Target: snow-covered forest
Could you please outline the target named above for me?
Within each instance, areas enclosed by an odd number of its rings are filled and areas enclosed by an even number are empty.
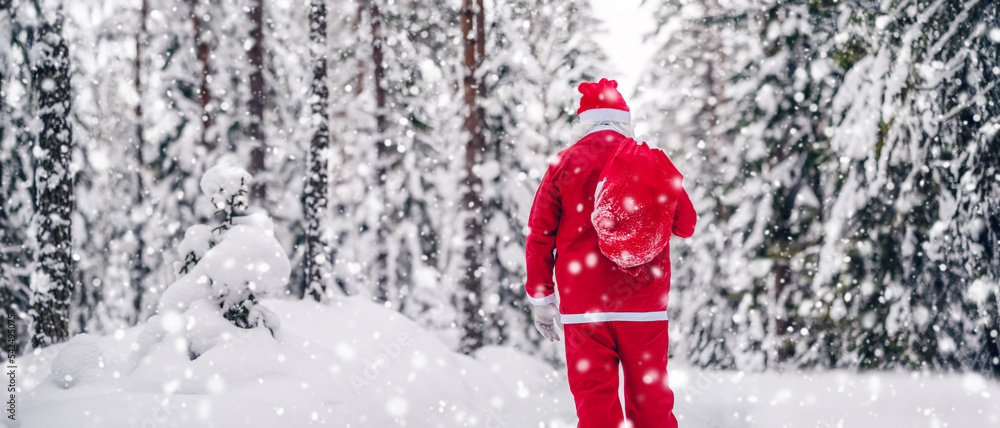
[[[703,226],[683,250],[673,278],[678,338],[674,352],[696,364],[756,369],[782,366],[972,370],[1000,376],[1000,252],[1000,170],[995,159],[1000,152],[1000,91],[994,89],[1000,77],[1000,3],[988,1],[848,1],[664,3],[659,10],[664,45],[644,79],[647,121],[662,117],[658,140],[671,149],[695,184],[693,193]]]
[[[269,213],[293,266],[287,296],[324,299],[343,294],[367,296],[436,330],[468,325],[455,336],[465,351],[493,342],[534,349],[522,306],[524,218],[547,157],[570,142],[575,83],[594,76],[601,55],[585,37],[596,29],[586,2],[493,4],[466,20],[475,3],[427,2],[273,1],[191,1],[14,1],[3,7],[3,272],[4,310],[22,317],[19,350],[60,341],[82,331],[100,332],[136,324],[152,315],[164,288],[178,277],[179,244],[187,228],[211,218],[216,209],[198,189],[204,171],[219,163],[239,165],[254,177],[248,205]],[[51,313],[57,321],[50,327],[39,319]]]
[[[497,402],[448,404],[428,410],[409,401],[428,392],[421,389],[391,390],[370,419],[325,408],[325,398],[266,410],[276,423],[332,422],[336,426],[389,426],[420,412],[440,413],[447,426],[537,426],[540,420],[573,421],[560,346],[543,340],[533,325],[524,287],[528,211],[550,157],[580,138],[577,84],[613,76],[623,65],[610,63],[593,36],[607,30],[587,0],[0,0],[0,306],[17,359],[39,369],[20,377],[19,393],[73,388],[78,382],[122,382],[153,397],[233,391],[241,374],[268,372],[271,354],[299,365],[279,373],[292,398],[299,382],[311,381],[314,391],[358,391],[349,371],[364,365],[325,367],[312,360],[350,354],[416,342],[430,377],[451,388],[482,389],[510,399],[543,396],[551,409],[491,413]],[[621,88],[641,129],[672,158],[700,217],[693,238],[673,241],[670,311],[671,362],[692,373],[857,373],[964,374],[965,389],[987,397],[1000,377],[1000,26],[1000,2],[987,0],[645,0],[655,11],[655,31],[644,36],[657,47],[636,88]],[[222,350],[258,354],[221,374],[194,362]],[[507,384],[499,367],[548,381]],[[402,363],[392,363],[393,380],[414,376]],[[142,416],[93,426],[141,426]],[[58,404],[21,410],[40,417]],[[184,361],[165,354],[182,342]],[[94,408],[80,401],[65,408],[86,412]],[[217,413],[247,410],[218,404]]]

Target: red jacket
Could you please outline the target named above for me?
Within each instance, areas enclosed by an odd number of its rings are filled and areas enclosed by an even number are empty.
[[[639,274],[633,277],[602,254],[591,218],[594,207],[594,194],[601,171],[619,144],[625,137],[611,129],[588,134],[577,143],[559,153],[546,171],[535,197],[528,222],[529,230],[526,247],[527,277],[526,290],[529,300],[536,306],[555,302],[554,284],[559,283],[559,305],[563,323],[624,320],[628,321],[665,320],[670,280],[669,245],[648,263],[641,266]],[[693,234],[696,221],[696,214],[687,193],[681,188],[671,227],[674,235],[686,238]]]

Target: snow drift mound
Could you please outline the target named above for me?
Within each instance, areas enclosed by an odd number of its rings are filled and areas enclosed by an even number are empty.
[[[189,349],[200,347],[174,337],[149,352],[135,370],[130,372],[144,325],[101,337],[83,337],[22,357],[22,365],[30,368],[23,378],[18,427],[244,427],[307,426],[356,427],[486,427],[575,427],[574,410],[565,377],[542,361],[508,348],[485,347],[476,359],[453,352],[431,332],[425,331],[405,316],[360,298],[346,298],[327,304],[304,301],[265,300],[259,303],[275,313],[283,325],[273,336],[264,328],[242,329],[197,305],[182,313],[154,320],[166,331],[190,329],[193,337],[212,337],[215,344],[192,360]],[[88,380],[66,388],[62,378],[68,373]],[[71,367],[58,362],[75,355]]]

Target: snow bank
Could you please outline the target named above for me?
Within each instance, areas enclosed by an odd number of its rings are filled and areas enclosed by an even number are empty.
[[[670,381],[675,391],[676,413],[681,427],[720,427],[733,428],[754,427],[777,428],[878,428],[896,427],[919,428],[1000,427],[1000,385],[975,374],[896,373],[874,372],[860,374],[840,371],[793,373],[751,373],[714,371],[700,371],[680,366],[670,369]]]
[[[566,380],[547,364],[508,348],[483,348],[479,360],[453,352],[434,335],[398,313],[360,298],[348,298],[325,305],[307,301],[268,301],[261,302],[279,316],[282,325],[273,338],[265,328],[241,329],[197,304],[184,313],[154,317],[149,323],[104,337],[77,339],[20,358],[25,371],[19,421],[21,427],[75,426],[80,427],[261,427],[318,425],[336,427],[493,427],[576,426]],[[213,345],[192,361],[188,348],[199,348],[178,336],[150,350],[132,371],[141,336],[151,331],[174,331],[195,330],[193,337],[211,337]],[[56,371],[64,354],[83,354],[78,372],[89,371],[88,381],[67,389],[56,381],[65,374]],[[93,351],[100,352],[102,364],[94,372]],[[75,342],[87,343],[84,353]]]
[[[564,428],[576,426],[574,405],[563,370],[555,370],[543,361],[510,348],[486,346],[474,358],[453,352],[433,334],[398,313],[360,298],[349,298],[323,305],[308,301],[263,301],[282,321],[274,338],[264,328],[242,329],[215,315],[197,313],[215,308],[193,306],[184,316],[177,314],[155,320],[164,331],[193,330],[191,336],[215,343],[193,361],[187,352],[200,346],[167,340],[133,371],[130,365],[145,325],[99,337],[81,335],[68,342],[19,358],[22,368],[18,427],[273,427],[277,426],[386,427],[531,427]],[[807,372],[758,374],[697,370],[671,362],[670,381],[676,392],[676,412],[682,428],[781,428],[1000,427],[1000,385],[975,374]],[[76,381],[67,387],[67,374]]]
[[[102,374],[101,366],[103,365],[103,351],[94,338],[87,334],[79,334],[70,340],[52,362],[50,380],[57,386],[67,389],[83,383],[89,383],[100,379]]]

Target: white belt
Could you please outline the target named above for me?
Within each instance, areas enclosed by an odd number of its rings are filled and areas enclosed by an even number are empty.
[[[667,311],[656,311],[654,312],[596,312],[577,314],[561,314],[560,319],[563,324],[573,324],[614,321],[664,321],[668,320]]]

